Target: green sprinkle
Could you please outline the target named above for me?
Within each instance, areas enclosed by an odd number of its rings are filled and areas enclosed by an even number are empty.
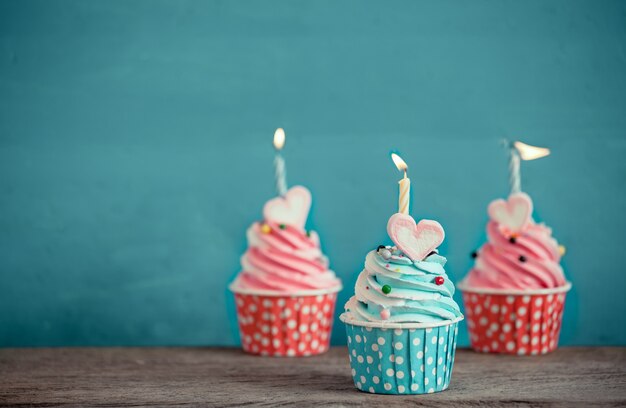
[[[312,236],[311,235],[310,231],[306,231],[307,238],[308,237]]]
[[[286,225],[285,224],[281,224],[280,223],[279,228],[284,230],[286,227]]]
[[[384,285],[382,288],[382,292],[385,294],[389,294],[390,293],[392,289],[390,285]]]

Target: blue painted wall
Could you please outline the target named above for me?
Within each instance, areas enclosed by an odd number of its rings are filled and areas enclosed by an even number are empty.
[[[321,232],[324,248],[345,284],[340,303],[348,298],[367,251],[386,240],[386,220],[397,207],[397,174],[388,153],[396,148],[411,165],[414,216],[436,218],[447,230],[448,273],[458,282],[471,265],[468,254],[484,241],[487,202],[507,194],[507,158],[497,141],[506,136],[553,148],[553,156],[523,165],[524,187],[535,199],[536,217],[549,223],[569,251],[563,263],[574,287],[568,298],[562,340],[564,344],[626,344],[624,254],[626,221],[626,3],[622,1],[269,1],[0,1],[0,345],[236,345],[233,300],[224,288],[238,270],[239,257],[245,249],[245,228],[260,216],[263,203],[274,194],[271,139],[276,126],[287,129],[286,157],[290,182],[309,186],[315,197],[309,225]],[[332,342],[344,343],[343,326],[337,323]]]

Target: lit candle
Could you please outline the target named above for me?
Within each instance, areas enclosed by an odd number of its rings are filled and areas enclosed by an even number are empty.
[[[518,141],[509,144],[510,151],[509,172],[509,178],[511,189],[511,194],[517,193],[521,192],[521,183],[520,160],[524,160],[526,161],[533,160],[547,156],[550,154],[550,150],[546,148],[533,146]]]
[[[282,128],[278,128],[275,132],[273,142],[276,152],[274,163],[275,171],[275,178],[277,193],[282,196],[286,194],[287,190],[286,175],[285,163],[283,158],[280,152],[283,147],[285,143],[285,133]]]
[[[392,153],[391,157],[398,170],[404,172],[404,177],[399,182],[399,213],[405,214],[409,214],[409,207],[410,185],[410,180],[407,176],[407,171],[408,167],[402,158],[396,154]]]

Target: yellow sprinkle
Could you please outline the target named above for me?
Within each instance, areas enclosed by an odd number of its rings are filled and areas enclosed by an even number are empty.
[[[561,256],[564,256],[566,252],[566,247],[563,245],[559,245],[559,251]]]
[[[396,267],[395,272],[400,272],[400,270],[401,269],[397,268]]]
[[[269,225],[265,224],[264,223],[261,227],[261,232],[265,234],[269,234],[271,231],[271,227]]]

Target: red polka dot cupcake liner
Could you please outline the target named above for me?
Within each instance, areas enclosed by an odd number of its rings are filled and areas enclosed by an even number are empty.
[[[471,345],[474,350],[480,352],[525,355],[536,355],[549,353],[557,348],[561,327],[566,293],[572,288],[570,283],[558,288],[532,291],[512,291],[472,288],[461,282],[457,286],[462,291]]]
[[[242,293],[235,293],[239,327],[242,346],[244,351],[253,354],[265,356],[288,357],[310,356],[326,352],[329,348],[333,318],[338,289],[331,291],[317,291],[312,294],[292,296]]]

